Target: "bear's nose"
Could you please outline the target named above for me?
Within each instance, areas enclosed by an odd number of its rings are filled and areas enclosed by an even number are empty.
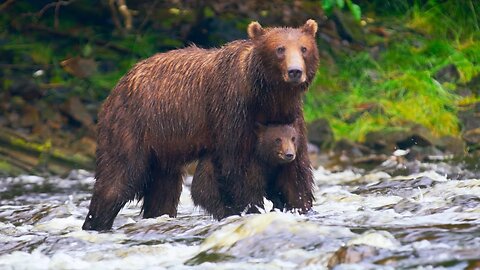
[[[294,160],[295,156],[294,154],[289,153],[285,155],[285,159],[288,161],[290,161]]]
[[[290,80],[298,81],[301,77],[302,73],[302,70],[298,69],[294,68],[296,69],[289,69],[288,72],[288,76]]]

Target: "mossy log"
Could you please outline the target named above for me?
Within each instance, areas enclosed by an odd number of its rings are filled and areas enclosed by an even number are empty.
[[[0,128],[0,174],[7,175],[26,173],[33,174],[53,174],[62,175],[68,173],[71,169],[80,168],[90,170],[94,170],[94,159],[81,153],[74,153],[68,150],[53,146],[50,140],[43,143],[35,142],[30,138],[13,130],[5,128]]]

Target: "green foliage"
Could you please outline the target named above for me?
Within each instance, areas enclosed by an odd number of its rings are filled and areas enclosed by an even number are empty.
[[[310,91],[307,95],[305,113],[308,122],[319,117],[326,117],[330,121],[337,139],[344,138],[361,141],[368,132],[377,130],[401,127],[411,123],[422,124],[438,135],[458,135],[459,129],[457,114],[459,103],[475,102],[475,97],[460,98],[455,91],[456,83],[467,83],[480,72],[480,48],[479,43],[471,39],[464,42],[455,42],[439,39],[430,40],[417,35],[406,37],[402,36],[401,40],[396,40],[375,59],[367,52],[359,53],[351,57],[344,55],[337,58],[336,65],[325,65],[321,67]],[[435,73],[453,64],[460,76],[457,82],[440,83],[435,77]]]
[[[342,9],[343,9],[346,5],[349,10],[355,19],[359,21],[361,18],[361,10],[360,6],[354,3],[350,0],[322,0],[322,9],[328,13],[332,12],[335,8]]]
[[[445,1],[431,0],[422,5],[418,3],[409,11],[410,15],[409,21],[407,25],[417,31],[440,38],[452,38],[456,39],[468,37],[472,35],[479,35],[480,28],[478,15],[480,12],[480,2],[472,0]]]

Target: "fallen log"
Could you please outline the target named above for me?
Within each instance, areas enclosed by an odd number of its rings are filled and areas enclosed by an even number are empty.
[[[59,174],[62,175],[68,173],[70,170],[80,168],[90,170],[94,169],[94,159],[81,153],[72,152],[71,150],[53,146],[49,140],[43,143],[36,142],[31,138],[13,130],[1,127],[0,130],[0,159],[5,163],[9,164],[14,168],[12,173],[17,172],[30,174],[35,173]],[[2,172],[8,174],[11,172]]]

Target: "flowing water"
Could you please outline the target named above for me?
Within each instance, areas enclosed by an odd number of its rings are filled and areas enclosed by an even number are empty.
[[[357,169],[333,172],[320,168],[315,170],[316,190],[316,201],[312,212],[307,215],[275,212],[231,217],[219,222],[206,215],[192,204],[188,186],[184,186],[177,218],[160,217],[155,219],[140,219],[140,203],[132,202],[119,213],[111,232],[103,233],[81,231],[81,226],[86,215],[94,179],[91,173],[84,171],[74,171],[66,178],[54,177],[24,176],[0,179],[0,269],[262,269],[480,269],[480,181],[476,175],[456,166],[438,163],[434,164],[417,164],[414,174],[387,173],[392,164],[384,164],[385,170],[379,169],[367,172]],[[402,166],[394,161],[393,166]]]

